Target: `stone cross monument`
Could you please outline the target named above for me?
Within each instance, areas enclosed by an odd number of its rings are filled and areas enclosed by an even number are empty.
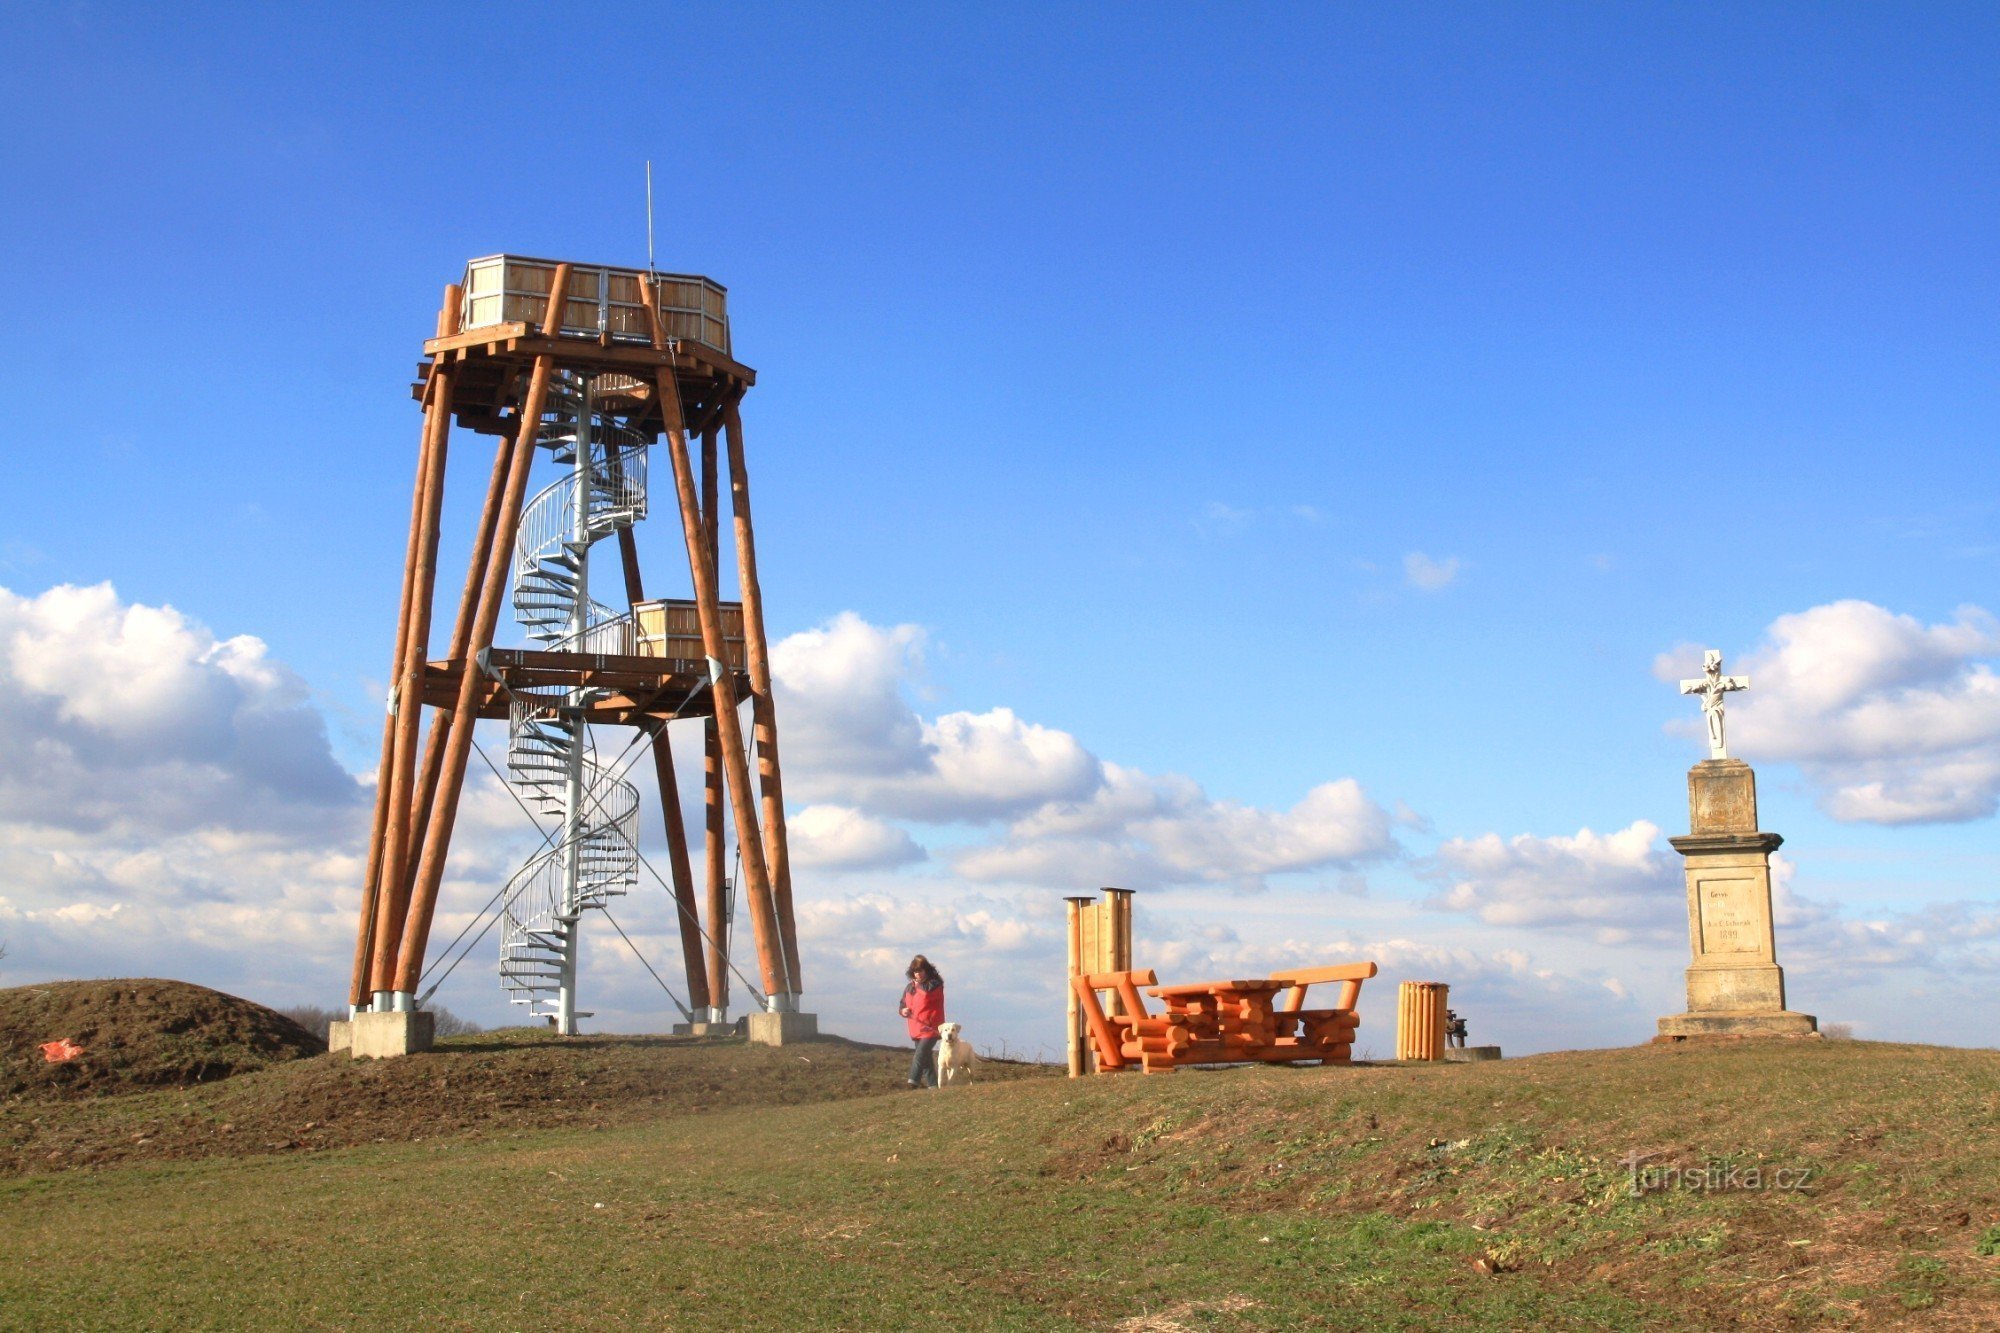
[[[1689,770],[1690,835],[1669,839],[1685,861],[1692,962],[1686,974],[1687,1012],[1658,1020],[1661,1040],[1716,1035],[1806,1036],[1818,1031],[1815,1017],[1786,1009],[1783,971],[1776,962],[1768,857],[1782,842],[1781,835],[1759,831],[1754,772],[1745,761],[1727,757],[1723,726],[1723,695],[1749,687],[1748,678],[1722,675],[1720,652],[1705,653],[1703,678],[1681,682],[1681,693],[1700,695],[1712,755]]]
[[[1748,677],[1723,675],[1721,671],[1722,656],[1719,650],[1707,650],[1704,655],[1704,678],[1680,681],[1680,693],[1700,695],[1709,737],[1712,760],[1727,759],[1724,731],[1724,697],[1727,692],[1746,690],[1750,684]]]

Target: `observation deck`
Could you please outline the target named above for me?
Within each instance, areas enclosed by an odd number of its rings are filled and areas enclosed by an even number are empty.
[[[447,362],[458,365],[453,414],[460,426],[482,434],[506,434],[512,427],[509,411],[519,409],[527,373],[538,356],[551,355],[559,366],[598,375],[598,397],[628,415],[631,428],[654,435],[666,427],[655,398],[654,372],[665,364],[674,368],[685,423],[693,434],[712,427],[721,410],[755,382],[755,372],[733,358],[726,288],[704,276],[571,263],[553,336],[543,331],[559,261],[500,253],[468,263],[456,312],[457,328],[427,341],[412,392],[421,401],[433,369]],[[670,350],[656,349],[643,295],[649,287]]]

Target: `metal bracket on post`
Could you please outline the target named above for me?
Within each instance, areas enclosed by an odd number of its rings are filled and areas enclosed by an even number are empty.
[[[766,996],[766,1011],[774,1013],[798,1011],[798,995],[793,993],[773,992]]]

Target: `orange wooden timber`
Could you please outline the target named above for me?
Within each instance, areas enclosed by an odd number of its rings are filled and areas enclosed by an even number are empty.
[[[731,906],[726,867],[726,804],[720,735],[712,711],[703,724],[704,895],[712,931],[709,953],[709,973],[720,974],[717,1005],[726,1008],[729,931]],[[700,469],[703,538],[711,565],[719,560],[719,494],[716,443],[712,430],[699,431],[701,442]]]
[[[691,1010],[699,1012],[711,1007],[710,987],[690,866],[685,825],[666,721],[662,720],[654,731],[651,746],[669,856],[669,871]],[[619,548],[629,607],[636,609],[645,599],[635,537],[630,527],[618,530]]]
[[[448,368],[433,380],[433,396],[427,419],[430,432],[425,497],[405,659],[392,696],[396,725],[391,770],[377,780],[389,782],[389,819],[382,858],[373,987],[377,991],[392,989],[392,978],[410,895],[410,852],[418,742],[421,731],[423,671],[428,658],[438,542],[450,427],[452,372]]]
[[[385,715],[379,762],[375,805],[350,993],[350,1004],[358,1005],[367,1000],[385,840],[391,806],[389,785],[386,778],[393,766],[397,716],[392,708]],[[389,678],[392,690],[402,678],[408,650],[410,610],[429,472],[429,452],[433,425],[428,412],[420,438],[400,606]],[[437,322],[440,337],[446,332],[447,313],[441,308]]]
[[[431,814],[408,905],[393,989],[413,992],[419,978],[472,743],[477,672],[464,671],[448,732],[435,807]],[[488,553],[486,576],[468,647],[473,654],[489,648],[508,585],[516,535],[536,443],[537,428],[555,367],[552,355],[538,357],[519,416],[498,527]],[[552,284],[543,328],[551,332],[560,327],[560,304],[566,291],[570,265],[559,265]]]
[[[456,617],[448,658],[464,660],[476,617],[484,573],[507,485],[512,459],[512,441],[504,437],[495,451],[494,462]],[[425,839],[442,768],[446,738],[453,714],[442,706],[434,713],[415,794],[410,845],[420,847]],[[424,703],[434,703],[428,665],[423,678]],[[408,878],[413,884],[416,867],[411,863]]]
[[[711,686],[715,694],[714,715],[722,748],[724,772],[743,867],[744,893],[750,913],[763,984],[768,995],[789,993],[781,946],[778,939],[767,867],[743,744],[733,672],[717,669]],[[720,615],[715,565],[705,536],[672,372],[663,368],[656,373],[661,406],[668,414],[667,437],[706,652],[719,664],[726,658]],[[639,285],[657,350],[667,350],[665,336],[649,286]]]
[[[733,400],[723,410],[722,425],[727,444],[732,511],[747,645],[747,662],[751,684],[752,715],[768,864],[773,886],[774,905],[791,992],[802,991],[799,953],[793,912],[791,875],[774,702],[748,487],[748,473],[740,414]]]
[[[1267,979],[1233,979],[1172,986],[1158,986],[1151,970],[1128,970],[1074,976],[1071,985],[1092,1041],[1099,1073],[1138,1067],[1149,1073],[1169,1072],[1183,1065],[1255,1062],[1350,1063],[1358,1019],[1356,1006],[1362,981],[1377,974],[1375,963],[1360,963],[1323,968],[1295,969]],[[1335,1006],[1320,1011],[1302,1008],[1307,987],[1319,982],[1339,982],[1343,986]],[[1106,990],[1121,1001],[1122,1013],[1107,1013],[1097,994]],[[1149,1013],[1139,987],[1164,1004],[1163,1013]]]

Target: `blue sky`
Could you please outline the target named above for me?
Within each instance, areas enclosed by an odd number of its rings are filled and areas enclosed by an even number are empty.
[[[872,627],[922,626],[925,651],[898,686],[922,718],[1005,709],[1123,767],[1190,778],[1215,802],[1286,811],[1319,784],[1350,777],[1399,822],[1395,855],[1321,858],[1264,886],[1164,888],[1160,930],[1239,922],[1243,946],[1393,938],[1491,953],[1479,919],[1419,906],[1449,872],[1429,859],[1448,840],[1684,828],[1682,770],[1701,754],[1654,659],[1694,645],[1754,658],[1779,619],[1854,600],[1931,627],[1993,603],[2000,528],[1989,479],[1999,413],[2000,18],[1984,6],[1073,7],[618,7],[236,8],[55,5],[6,13],[0,237],[10,264],[0,345],[12,447],[0,453],[0,583],[21,598],[109,580],[124,605],[169,606],[222,639],[252,634],[309,689],[336,760],[358,775],[372,764],[417,426],[406,388],[440,291],[470,256],[501,250],[631,264],[645,257],[641,163],[655,162],[660,265],[710,274],[731,288],[737,350],[762,376],[746,407],[772,633],[806,633],[849,611]],[[1953,904],[1986,922],[1999,864],[1985,777],[1944,814],[1890,822],[1832,797],[1896,755],[1813,750],[1826,717],[1776,701],[1760,766],[1765,826],[1785,833],[1798,890],[1851,923]],[[822,799],[905,828],[930,854],[923,865],[826,876],[823,901],[963,902],[952,850],[988,840],[1019,811],[927,821],[845,797],[830,777]],[[1939,679],[1960,728],[1940,764],[1992,760],[1980,674],[1996,653],[1977,632],[1935,676],[1899,666],[1841,706],[1928,706],[1908,690]],[[1642,992],[1624,1026],[1646,1027],[1682,965],[1673,942],[1607,948],[1591,964]],[[1984,949],[1967,954],[1825,1006],[1896,1010]],[[1524,998],[1506,1040],[1527,1048],[1620,1032],[1536,1023]],[[458,548],[487,464],[469,442],[453,458]],[[1788,679],[1808,679],[1853,646],[1819,621]],[[1573,946],[1560,925],[1504,944],[1558,968]],[[1034,1023],[996,1005],[987,1024],[1034,1037]],[[672,532],[640,534],[664,580]],[[1013,908],[1076,886],[1014,884]],[[1368,898],[1326,887],[1362,875]],[[984,967],[970,935],[959,974]]]

